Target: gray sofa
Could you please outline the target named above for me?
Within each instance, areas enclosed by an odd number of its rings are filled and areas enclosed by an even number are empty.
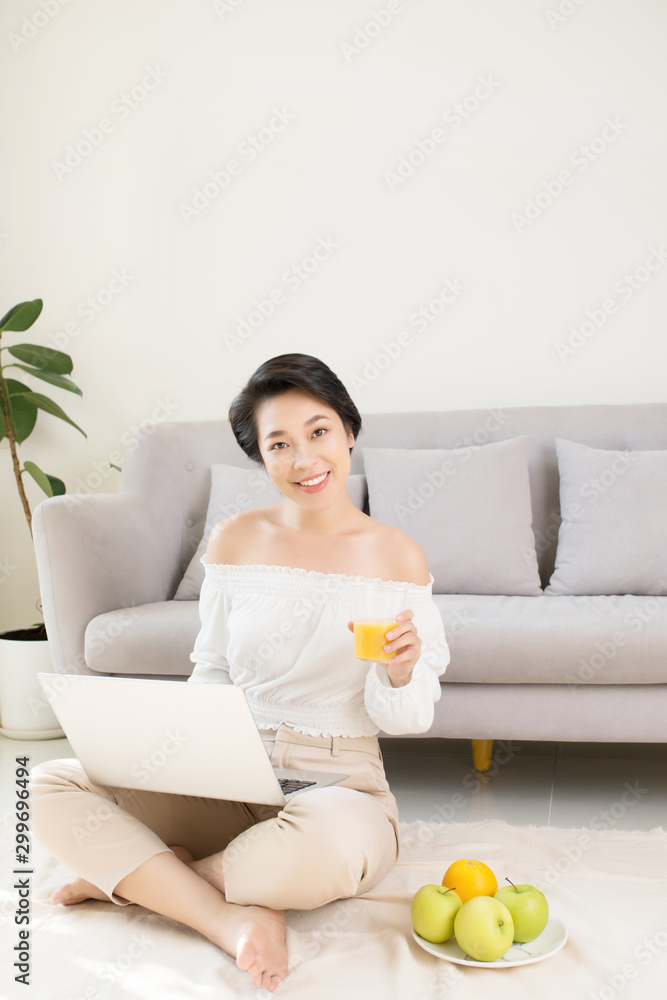
[[[535,552],[538,593],[437,593],[437,579],[433,594],[442,615],[451,655],[431,730],[419,735],[490,740],[665,741],[667,726],[667,590],[576,595],[544,593],[554,569],[560,518],[558,438],[600,449],[628,451],[667,451],[667,403],[571,406],[367,415],[352,455],[352,474],[364,474],[363,449],[471,449],[529,436],[529,496]],[[238,448],[227,421],[160,423],[127,453],[117,494],[65,495],[44,500],[34,511],[33,528],[44,615],[55,671],[186,679],[194,667],[189,658],[199,627],[198,600],[173,600],[203,534],[211,483],[211,467],[220,464],[257,469]],[[432,530],[423,544],[430,564],[436,555],[447,572],[447,552]],[[607,535],[609,547],[624,536],[621,520]],[[496,510],[502,537],[507,510]],[[370,510],[373,517],[373,492],[369,478]]]

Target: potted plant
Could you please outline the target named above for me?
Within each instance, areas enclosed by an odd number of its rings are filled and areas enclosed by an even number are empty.
[[[25,473],[30,475],[47,497],[64,494],[66,490],[63,480],[42,471],[34,462],[25,461],[21,469],[17,448],[33,433],[39,409],[67,422],[86,437],[85,432],[73,422],[55,402],[23,382],[7,376],[7,369],[14,368],[42,381],[82,396],[82,391],[68,378],[73,366],[69,355],[49,347],[24,343],[6,346],[1,343],[4,332],[22,332],[31,327],[42,311],[42,299],[36,299],[15,305],[0,321],[0,439],[7,438],[18,491],[32,538],[32,517],[22,478]],[[0,633],[0,733],[9,738],[22,739],[49,739],[64,735],[36,677],[38,671],[53,672],[44,622]],[[3,351],[16,360],[3,364]]]

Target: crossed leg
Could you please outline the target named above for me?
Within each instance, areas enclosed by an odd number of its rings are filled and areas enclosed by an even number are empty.
[[[165,834],[174,814],[173,799],[147,796],[121,789],[111,789],[91,783],[75,759],[66,759],[35,766],[31,772],[34,835],[51,853],[74,871],[83,869],[95,879],[97,871],[111,867],[118,854],[113,845],[121,841],[128,845],[132,835],[136,859],[148,857],[112,885],[101,877],[106,889],[82,875],[56,889],[50,898],[53,903],[69,906],[91,899],[110,901],[112,892],[116,902],[135,903],[192,927],[235,959],[239,968],[248,971],[253,984],[273,992],[288,970],[284,912],[259,905],[244,905],[228,902],[220,891],[187,864],[194,856],[184,847],[167,848],[154,831],[143,826],[138,817],[120,806],[118,799],[138,813],[152,809]],[[203,799],[191,805],[201,813],[207,806]]]
[[[284,909],[312,909],[333,900],[361,894],[382,878],[395,863],[397,843],[392,826],[371,795],[339,786],[313,790],[291,800],[278,814],[257,823],[240,809],[225,812],[227,848],[207,854],[203,844],[221,843],[220,825],[207,810],[222,810],[221,804],[188,796],[188,808],[175,809],[173,797],[154,797],[159,793],[139,793],[93,785],[75,760],[59,760],[36,766],[31,773],[34,834],[56,857],[83,876],[57,889],[51,900],[68,906],[89,898],[135,903],[192,927],[235,959],[239,968],[247,970],[254,985],[273,991],[288,972]],[[198,843],[199,860],[179,844],[167,848],[167,841],[185,835],[189,844]],[[89,819],[96,824],[92,833],[82,827]]]
[[[192,855],[184,848],[177,846],[172,850],[156,854],[122,879],[115,888],[115,892],[130,902],[139,904],[154,912],[170,917],[197,930],[236,960],[239,969],[247,970],[254,985],[272,991],[287,974],[287,954],[284,911],[277,911],[257,905],[240,905],[226,902],[223,894],[188,866],[187,861],[193,862]],[[78,878],[53,892],[52,901],[70,905],[90,898],[108,901],[109,897],[94,884],[83,878]]]

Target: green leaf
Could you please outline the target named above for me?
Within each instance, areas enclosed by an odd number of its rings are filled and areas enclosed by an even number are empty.
[[[16,331],[23,331],[29,328],[35,321],[42,311],[43,303],[41,299],[33,300],[20,303],[13,307],[0,321],[0,334],[3,330]]]
[[[7,387],[8,393],[11,396],[17,395],[23,393],[30,393],[31,391],[30,387],[14,379],[6,378],[5,383]]]
[[[34,368],[30,368],[21,364],[14,364],[10,367],[16,367],[47,382],[82,396],[82,392],[78,386],[70,380],[60,375]],[[4,366],[6,368],[11,366]]]
[[[49,477],[34,463],[30,461],[26,461],[24,464],[24,468],[32,477],[45,494],[49,497],[53,496],[53,492]]]
[[[34,403],[27,401],[26,395],[30,393],[29,387],[13,379],[6,379],[5,382],[10,400],[12,427],[16,441],[20,444],[30,435],[34,427],[37,416],[37,408]],[[3,411],[0,406],[0,440],[7,436],[7,429]]]
[[[66,487],[64,482],[60,479],[51,475],[47,474],[47,477],[51,485],[53,496],[66,494]]]
[[[11,407],[12,409],[12,421],[14,436],[17,444],[20,444],[29,437],[34,428],[37,417],[37,408],[33,405],[25,400],[24,396],[17,396],[12,399]],[[2,424],[6,434],[5,422],[3,415]]]
[[[9,395],[14,395],[22,393],[28,393],[31,391],[30,387],[14,379],[8,378],[4,380],[8,389]]]
[[[20,360],[43,370],[62,375],[70,374],[73,367],[72,359],[68,354],[46,346],[29,344],[18,344],[7,348],[10,354]]]
[[[80,427],[69,418],[59,406],[47,397],[35,392],[30,391],[23,394],[22,398],[49,413],[70,424],[82,433],[85,438],[87,436]]]
[[[27,460],[24,464],[24,470],[29,473],[48,497],[66,494],[66,489],[64,482],[58,478],[45,473],[34,463]]]

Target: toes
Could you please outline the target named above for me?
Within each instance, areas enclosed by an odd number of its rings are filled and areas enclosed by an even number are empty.
[[[76,903],[81,901],[81,900],[66,896],[62,896],[52,901],[55,902],[54,903],[68,907],[72,906]]]
[[[252,979],[254,984],[265,990],[272,991],[274,990],[277,984],[273,980],[272,974],[266,973],[260,974],[256,979]]]
[[[252,959],[252,951],[247,938],[240,938],[237,945],[237,949],[236,962],[238,967],[243,971],[248,971],[252,976],[253,972],[253,966],[255,966],[255,971],[259,968],[256,959]]]

